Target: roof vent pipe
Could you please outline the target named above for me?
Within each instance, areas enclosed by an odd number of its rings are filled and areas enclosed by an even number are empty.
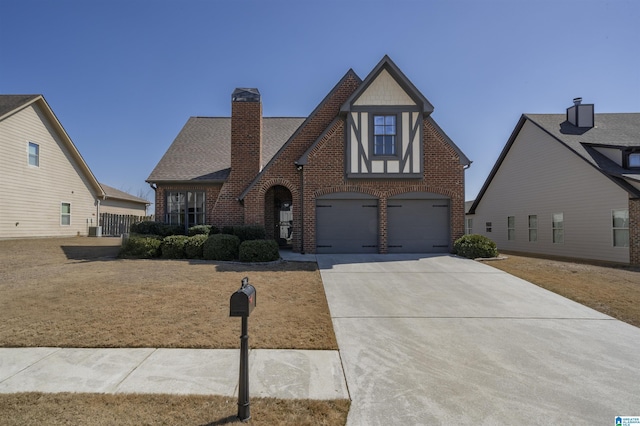
[[[574,105],[580,105],[582,101],[582,98],[580,97],[576,97],[578,98],[574,98],[573,101]]]

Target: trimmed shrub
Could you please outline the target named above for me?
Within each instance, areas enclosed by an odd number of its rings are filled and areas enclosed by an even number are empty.
[[[498,256],[498,251],[495,243],[485,236],[474,234],[470,235],[465,235],[456,240],[453,245],[454,253],[464,257],[473,259],[478,258],[489,258]]]
[[[160,253],[160,249],[161,241],[158,236],[152,235],[132,235],[127,239],[126,239],[122,246],[118,256],[122,258],[151,258],[158,257]]]
[[[203,257],[203,246],[209,235],[202,234],[198,234],[187,238],[184,247],[186,258],[191,259],[199,259]]]
[[[203,258],[209,260],[234,260],[238,258],[238,255],[240,243],[240,239],[235,235],[221,234],[215,234],[209,236],[203,245]]]
[[[185,257],[185,244],[188,238],[187,236],[181,235],[171,235],[173,236],[168,236],[163,239],[161,245],[160,244],[161,257],[167,259],[180,259]]]
[[[208,225],[195,225],[197,226],[193,226],[188,229],[188,236],[200,235],[201,234],[205,235],[209,235],[212,228]]]
[[[158,222],[150,221],[145,221],[143,222],[139,222],[131,225],[130,232],[133,233],[145,235],[158,235],[164,237],[172,235],[184,235],[184,228],[180,225],[174,225],[166,224]]]
[[[239,260],[243,262],[266,262],[278,260],[280,257],[278,243],[274,240],[248,240],[241,243],[239,249]]]
[[[266,234],[264,226],[252,225],[242,225],[238,226],[227,226],[223,227],[222,233],[225,234],[234,235],[240,238],[241,242],[251,240],[256,240],[265,239]]]

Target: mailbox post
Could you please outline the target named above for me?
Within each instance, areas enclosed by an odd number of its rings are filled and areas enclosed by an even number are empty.
[[[248,341],[248,317],[256,305],[256,291],[254,287],[248,283],[248,277],[242,279],[241,286],[236,292],[231,295],[230,302],[230,317],[242,317],[242,329],[240,339],[240,361],[239,380],[238,403],[238,419],[244,422],[250,419],[249,381],[248,354],[249,350]]]

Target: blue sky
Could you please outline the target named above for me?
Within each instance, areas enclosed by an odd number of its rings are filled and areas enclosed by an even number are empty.
[[[144,181],[190,116],[230,116],[230,96],[235,87],[257,87],[261,91],[264,116],[307,116],[350,67],[363,79],[386,53],[435,107],[433,118],[474,163],[466,174],[466,199],[474,199],[522,113],[564,113],[574,97],[583,97],[585,103],[594,103],[596,112],[640,112],[640,0],[469,0],[319,1],[91,0],[0,0],[0,94],[42,93],[99,181],[153,201],[154,193]]]

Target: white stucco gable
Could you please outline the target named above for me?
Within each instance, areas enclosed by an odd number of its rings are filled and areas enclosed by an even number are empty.
[[[413,100],[385,68],[383,69],[377,77],[371,83],[363,93],[357,98],[353,104],[355,106],[371,106],[394,105],[410,105],[414,106],[417,104]]]

